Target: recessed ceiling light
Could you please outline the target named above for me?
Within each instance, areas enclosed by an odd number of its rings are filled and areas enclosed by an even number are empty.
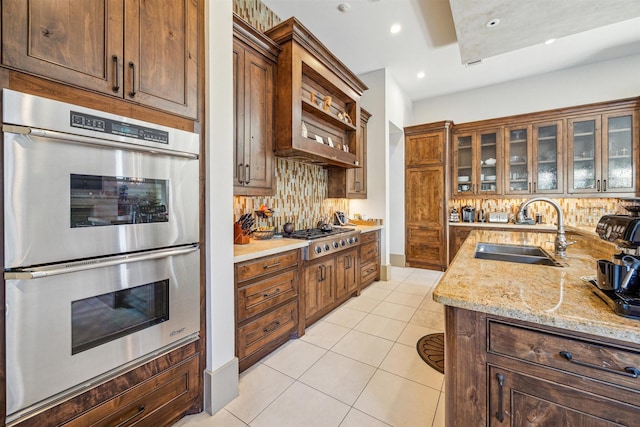
[[[547,45],[553,44],[556,40],[557,39],[552,38],[547,40],[544,43]]]
[[[337,8],[340,12],[345,13],[347,13],[350,9],[351,7],[349,3],[340,3]]]
[[[420,79],[424,78],[425,76],[425,72],[421,72],[423,71],[417,73],[417,78]]]
[[[497,18],[494,18],[486,23],[485,25],[487,28],[491,28],[495,27],[499,25],[501,21]]]
[[[396,34],[400,32],[402,29],[401,25],[397,23],[395,23],[390,27],[390,31],[392,34]]]

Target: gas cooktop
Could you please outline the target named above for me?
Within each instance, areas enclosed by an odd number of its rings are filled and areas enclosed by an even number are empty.
[[[313,228],[293,231],[292,233],[283,233],[281,237],[288,238],[307,240],[313,240],[327,237],[335,235],[354,231],[356,229],[350,228],[338,227],[334,227],[330,230],[323,230],[319,228]]]
[[[305,261],[312,260],[341,251],[359,246],[359,238],[360,232],[352,228],[338,227],[334,227],[330,230],[323,230],[319,228],[315,228],[302,230],[297,230],[291,233],[283,233],[281,237],[305,240],[309,240],[309,245],[303,249],[303,256]]]

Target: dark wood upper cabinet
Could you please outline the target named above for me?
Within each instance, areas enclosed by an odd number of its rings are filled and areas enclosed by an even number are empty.
[[[190,118],[197,118],[198,82],[198,24],[198,3],[188,0],[165,1],[161,0],[129,1],[117,0],[9,0],[2,3],[2,65],[21,71],[138,103],[142,105]]]
[[[361,108],[360,133],[356,146],[356,157],[360,167],[348,169],[338,168],[328,168],[328,197],[333,198],[367,199],[367,123],[372,114]]]
[[[273,140],[276,63],[280,49],[276,44],[253,28],[235,14],[234,23],[233,63],[234,71],[233,91],[235,108],[234,115],[234,195],[270,195],[275,193],[275,158],[273,148]]]

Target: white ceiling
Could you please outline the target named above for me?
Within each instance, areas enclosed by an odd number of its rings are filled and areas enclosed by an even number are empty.
[[[445,0],[262,0],[266,5],[284,20],[294,16],[313,33],[343,62],[357,75],[385,68],[409,98],[414,101],[495,84],[525,77],[631,55],[640,55],[640,0],[451,0],[451,5]],[[388,30],[393,23],[400,23],[403,31],[393,36]],[[500,24],[492,28],[485,27],[487,20],[499,18]],[[347,13],[339,12],[338,5],[347,2],[351,7]],[[481,64],[468,66],[462,64],[482,58]],[[557,38],[556,42],[549,45],[542,43],[549,38]],[[416,78],[419,71],[426,73],[423,79]]]

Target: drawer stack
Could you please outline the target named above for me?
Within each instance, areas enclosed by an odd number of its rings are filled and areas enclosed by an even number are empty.
[[[237,324],[236,347],[236,354],[239,360],[240,371],[244,370],[285,342],[298,330],[298,300],[300,253],[299,249],[274,255],[240,263],[235,265],[236,299],[236,320]]]
[[[375,281],[380,279],[380,231],[373,231],[371,232],[362,233],[360,238],[361,242],[360,249],[360,253],[361,289],[363,289]]]

